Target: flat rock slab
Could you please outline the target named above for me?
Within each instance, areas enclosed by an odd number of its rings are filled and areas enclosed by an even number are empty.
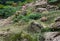
[[[60,32],[45,32],[44,35],[45,41],[60,41]]]

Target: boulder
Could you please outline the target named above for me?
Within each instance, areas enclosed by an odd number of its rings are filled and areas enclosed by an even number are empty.
[[[46,7],[47,5],[47,0],[41,0],[43,1],[40,0],[38,2],[37,0],[34,6],[37,8],[40,7]]]
[[[0,36],[3,36],[4,34],[4,32],[0,32]]]
[[[41,13],[45,11],[47,11],[47,9],[45,8],[38,8],[37,7],[36,12],[41,12]]]
[[[43,29],[43,26],[37,22],[34,22],[34,21],[30,23],[28,30],[34,32],[40,32],[41,30],[42,27]]]
[[[4,32],[0,32],[0,36],[5,36],[3,37],[8,36],[12,33],[10,32],[4,31],[2,31]]]
[[[47,21],[49,19],[46,17],[42,17],[40,20],[43,22]]]
[[[60,17],[57,17],[55,20],[55,22],[60,22]]]
[[[60,32],[45,32],[44,35],[45,41],[60,41]]]
[[[48,5],[46,6],[47,10],[58,10],[59,7],[57,6],[52,5]]]
[[[60,41],[60,34],[59,36],[54,38],[53,41]]]
[[[60,29],[60,22],[57,22],[53,24],[51,28],[58,29]]]

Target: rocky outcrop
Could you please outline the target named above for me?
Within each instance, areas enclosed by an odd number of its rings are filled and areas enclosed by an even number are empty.
[[[31,22],[28,28],[29,31],[36,32],[40,32],[41,30],[42,27],[43,29],[43,26],[37,22]]]
[[[60,17],[59,17],[55,19],[55,23],[53,23],[51,28],[56,29],[60,29]]]
[[[60,32],[46,32],[44,33],[45,41],[60,41]]]
[[[9,32],[5,31],[1,31],[0,34],[0,36],[5,36],[3,37],[8,36],[12,33],[8,31]]]
[[[60,22],[56,22],[58,23],[54,23],[51,28],[58,29],[60,29]]]
[[[45,8],[38,8],[37,7],[36,12],[41,12],[41,13],[45,11],[47,11],[47,9]]]
[[[57,6],[51,5],[47,5],[46,9],[47,7],[47,10],[58,10],[59,7]]]
[[[36,2],[34,6],[37,8],[40,7],[46,7],[47,5],[47,0],[39,0],[37,1]]]
[[[60,17],[57,17],[55,20],[55,22],[60,22]]]
[[[60,34],[58,37],[54,37],[56,38],[52,40],[54,41],[60,41]]]

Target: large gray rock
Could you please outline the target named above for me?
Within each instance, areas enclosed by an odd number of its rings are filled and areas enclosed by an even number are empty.
[[[60,22],[60,17],[57,17],[55,20],[55,22]]]
[[[47,5],[47,0],[38,0],[40,1],[36,1],[35,5],[34,5],[36,8],[41,7],[46,7]]]
[[[60,29],[60,17],[57,17],[55,20],[55,24],[54,22],[51,26],[51,28],[56,29]]]
[[[45,41],[60,41],[60,32],[45,32],[44,35]]]
[[[37,7],[36,12],[41,12],[41,13],[45,11],[47,11],[47,9],[45,8],[38,8]]]
[[[52,5],[48,5],[46,6],[47,10],[58,10],[59,7],[57,6]]]
[[[28,28],[28,31],[35,32],[40,32],[41,30],[42,27],[43,29],[43,26],[37,22],[31,22]]]
[[[58,29],[60,29],[60,22],[57,22],[53,24],[51,28]]]
[[[12,33],[10,32],[4,31],[6,32],[0,32],[0,36],[5,36],[3,37],[8,36]]]
[[[59,36],[54,38],[53,41],[60,41],[60,34]]]

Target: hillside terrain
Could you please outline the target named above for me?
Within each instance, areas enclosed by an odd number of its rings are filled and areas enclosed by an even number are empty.
[[[3,1],[0,0],[0,37],[0,41],[60,41],[60,0],[16,0],[18,1],[14,0],[9,0],[11,1],[7,0],[3,0]]]

